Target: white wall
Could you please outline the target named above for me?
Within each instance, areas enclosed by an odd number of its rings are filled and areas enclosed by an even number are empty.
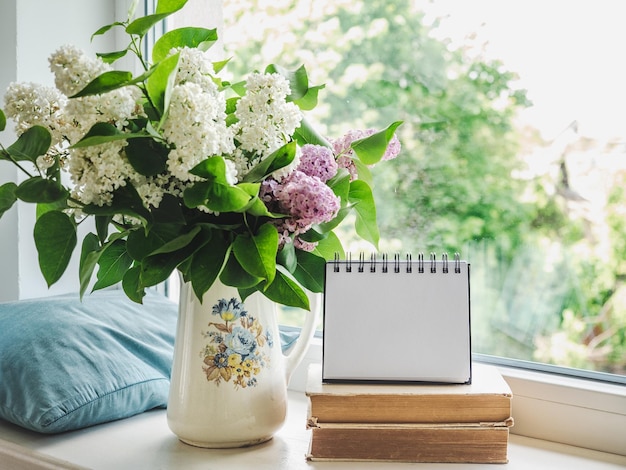
[[[110,0],[2,0],[0,7],[0,93],[1,97],[11,81],[29,81],[52,85],[53,77],[48,68],[48,56],[63,44],[71,43],[89,52],[115,50],[114,35],[99,37],[90,44],[90,37],[99,27],[115,21],[115,3]],[[78,290],[78,279],[76,263],[68,268],[66,276],[49,290],[39,271],[36,252],[32,236],[35,209],[33,205],[20,204],[4,214],[0,221],[0,301],[37,297],[58,293]],[[0,162],[0,184],[10,181],[17,181],[20,177],[14,167],[6,162]],[[10,145],[15,139],[12,129],[12,123],[8,122],[7,130],[0,135],[0,141],[4,145]],[[4,107],[4,98],[0,105]]]

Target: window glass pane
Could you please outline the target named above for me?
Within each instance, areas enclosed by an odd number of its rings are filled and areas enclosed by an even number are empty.
[[[379,222],[382,236],[381,251],[458,252],[471,263],[473,351],[480,353],[620,374],[626,374],[626,86],[626,72],[621,59],[626,36],[621,20],[622,2],[617,0],[553,1],[526,0],[503,2],[495,0],[456,1],[362,0],[244,0],[224,2],[224,37],[226,56],[235,56],[228,69],[236,77],[274,62],[292,68],[304,63],[314,84],[327,83],[317,110],[308,114],[328,135],[338,137],[351,128],[381,127],[398,118],[405,121],[399,132],[404,151],[399,158],[374,170]],[[348,232],[342,234],[346,250],[371,252],[371,247],[358,244]],[[297,322],[297,315],[291,314],[286,321]]]

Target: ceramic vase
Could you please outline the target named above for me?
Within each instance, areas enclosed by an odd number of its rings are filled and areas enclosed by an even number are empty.
[[[277,319],[277,305],[258,292],[242,301],[236,289],[216,281],[199,302],[188,282],[181,285],[179,311],[167,415],[169,427],[180,440],[191,445],[209,448],[228,448],[249,446],[269,440],[284,423],[287,407],[287,386],[291,375],[303,357],[314,333],[320,306],[319,295],[310,295],[311,312],[306,312],[306,321],[298,339],[287,355],[282,352]]]

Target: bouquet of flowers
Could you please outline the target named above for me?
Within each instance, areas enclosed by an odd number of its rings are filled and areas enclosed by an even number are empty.
[[[238,82],[218,78],[228,61],[212,62],[205,53],[217,39],[216,30],[188,27],[167,32],[155,43],[150,62],[142,53],[142,43],[151,26],[183,7],[187,0],[159,1],[155,14],[107,25],[93,34],[102,35],[114,28],[123,28],[130,38],[127,49],[91,57],[71,45],[59,48],[49,59],[56,87],[27,83],[11,83],[5,95],[4,111],[0,110],[0,130],[5,130],[7,117],[14,121],[18,140],[6,148],[0,145],[0,159],[13,163],[28,177],[19,185],[11,181],[0,186],[0,216],[18,200],[38,204],[34,236],[41,271],[49,287],[62,276],[78,243],[77,226],[93,218],[93,230],[82,239],[79,270],[81,297],[89,287],[100,289],[120,283],[130,299],[141,303],[146,288],[163,282],[177,269],[200,300],[216,279],[238,288],[243,298],[257,290],[280,304],[309,308],[304,288],[321,293],[325,261],[343,250],[333,230],[353,210],[356,234],[376,245],[378,241],[375,205],[370,186],[370,167],[380,161],[396,157],[401,147],[395,134],[399,121],[382,130],[352,131],[337,139],[325,139],[303,117],[302,112],[314,108],[322,86],[310,86],[304,66],[292,72],[273,65]],[[127,54],[136,54],[145,71],[138,76],[114,69],[112,63]]]

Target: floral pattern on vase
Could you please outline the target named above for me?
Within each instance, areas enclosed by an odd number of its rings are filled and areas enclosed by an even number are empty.
[[[203,370],[209,382],[214,382],[217,386],[223,381],[232,382],[236,389],[257,386],[257,376],[262,369],[270,367],[270,358],[265,349],[272,348],[274,344],[271,332],[263,327],[261,323],[244,309],[244,304],[235,298],[228,300],[221,298],[212,308],[212,314],[220,318],[221,322],[209,322],[207,331],[201,333],[209,341],[200,353],[203,359]]]

